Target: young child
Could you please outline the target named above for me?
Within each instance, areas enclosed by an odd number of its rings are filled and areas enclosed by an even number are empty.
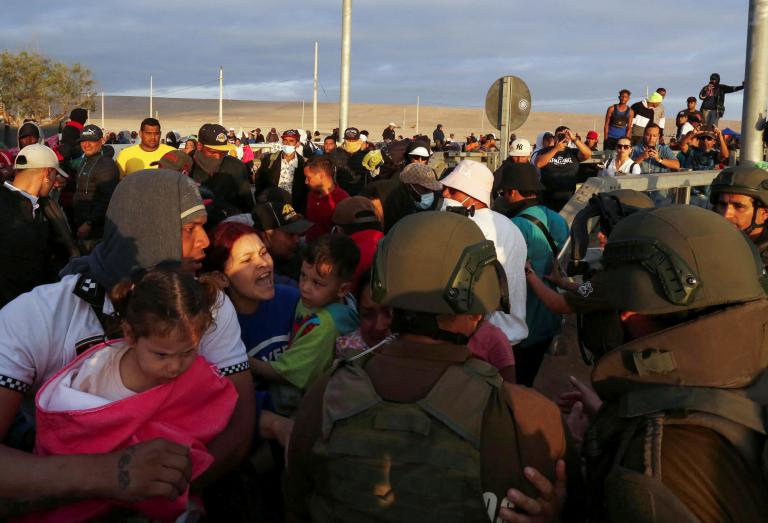
[[[227,426],[237,399],[233,385],[198,353],[198,343],[212,322],[219,289],[212,278],[197,280],[192,276],[169,269],[154,269],[138,273],[132,280],[118,283],[109,295],[122,323],[124,339],[109,341],[83,353],[42,386],[36,397],[37,438],[35,453],[44,454],[107,453],[155,438],[163,438],[189,447],[193,480],[214,462],[204,446]],[[117,506],[107,500],[88,500],[34,516],[34,521],[83,521],[107,514]],[[153,519],[164,521],[174,520],[188,508],[188,491],[177,499],[153,498],[129,507]]]
[[[343,235],[336,234],[322,236],[310,242],[303,256],[299,285],[300,299],[296,309],[290,344],[287,350],[274,362],[252,361],[252,371],[256,377],[272,382],[272,399],[275,410],[280,414],[289,415],[294,412],[303,393],[318,377],[330,367],[334,357],[335,340],[338,336],[346,334],[357,328],[359,324],[357,312],[342,302],[351,289],[354,273],[360,257],[358,248],[350,238]]]

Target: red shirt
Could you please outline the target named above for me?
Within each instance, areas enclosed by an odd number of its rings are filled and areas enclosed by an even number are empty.
[[[322,235],[330,233],[333,226],[332,217],[337,204],[344,199],[349,197],[349,194],[338,186],[335,186],[333,190],[327,195],[321,195],[314,191],[310,191],[308,195],[306,218],[315,224],[305,235],[308,242]]]

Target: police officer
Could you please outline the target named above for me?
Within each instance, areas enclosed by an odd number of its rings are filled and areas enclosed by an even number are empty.
[[[591,279],[592,291],[581,296],[584,301],[607,305],[613,325],[605,323],[588,343],[599,357],[592,374],[592,384],[604,403],[588,432],[584,446],[590,485],[594,490],[593,521],[666,522],[768,521],[764,459],[765,437],[764,404],[766,325],[768,306],[764,290],[765,273],[755,248],[743,235],[715,214],[693,206],[668,206],[634,214],[617,223],[603,252],[603,268]]]
[[[392,329],[399,336],[366,359],[343,360],[307,394],[298,412],[289,449],[285,486],[289,521],[430,521],[461,522],[516,521],[533,514],[545,521],[558,519],[565,486],[564,433],[555,405],[530,389],[501,381],[495,368],[471,356],[466,344],[484,314],[506,305],[504,272],[498,263],[493,244],[470,219],[457,214],[426,211],[403,218],[380,243],[373,269],[372,294],[375,301],[394,308]],[[536,489],[528,482],[536,476]],[[531,476],[531,467],[542,472]]]
[[[764,266],[768,266],[768,231],[766,231],[766,221],[768,217],[768,171],[756,167],[746,166],[724,168],[713,181],[710,190],[710,201],[713,206],[713,210],[747,234],[752,241],[758,246]]]

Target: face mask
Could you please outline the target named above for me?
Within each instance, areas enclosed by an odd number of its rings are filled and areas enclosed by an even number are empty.
[[[461,207],[462,205],[461,203],[452,199],[446,198],[444,198],[440,211],[446,211],[448,207]]]
[[[292,145],[287,145],[283,144],[282,147],[282,152],[287,155],[291,155],[295,153],[296,149],[296,147]]]
[[[427,210],[432,206],[434,202],[435,196],[433,192],[430,192],[425,194],[420,195],[420,200],[415,203],[416,208],[422,210]]]

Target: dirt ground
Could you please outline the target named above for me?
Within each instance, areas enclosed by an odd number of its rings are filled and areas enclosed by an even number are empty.
[[[486,118],[484,109],[431,106],[421,106],[416,124],[416,105],[350,104],[348,125],[369,130],[374,141],[380,140],[382,131],[391,121],[399,126],[396,132],[406,137],[419,133],[430,136],[438,123],[442,123],[447,138],[453,132],[457,141],[463,141],[472,132],[478,135],[496,131]],[[226,128],[234,127],[237,133],[259,127],[265,136],[272,126],[279,131],[292,128],[311,129],[313,120],[312,103],[304,103],[303,120],[301,102],[272,102],[223,100],[223,123]],[[164,131],[174,130],[183,135],[197,132],[202,123],[218,121],[218,100],[204,99],[153,98],[153,115],[157,114]],[[518,137],[534,141],[538,133],[547,130],[553,131],[559,125],[567,125],[584,137],[589,129],[597,129],[602,138],[604,114],[553,113],[536,111],[535,99],[532,112],[521,128],[515,131]],[[105,98],[104,126],[108,131],[137,130],[142,119],[149,116],[149,99],[145,97],[110,96]],[[318,103],[318,130],[323,134],[330,134],[333,128],[338,126],[339,116],[338,104]],[[91,112],[89,122],[102,126],[102,113]],[[740,131],[740,122],[722,120],[721,126]],[[673,115],[681,108],[669,107],[666,112]],[[670,121],[670,132],[674,134],[674,121]],[[100,98],[96,104],[100,109]]]

